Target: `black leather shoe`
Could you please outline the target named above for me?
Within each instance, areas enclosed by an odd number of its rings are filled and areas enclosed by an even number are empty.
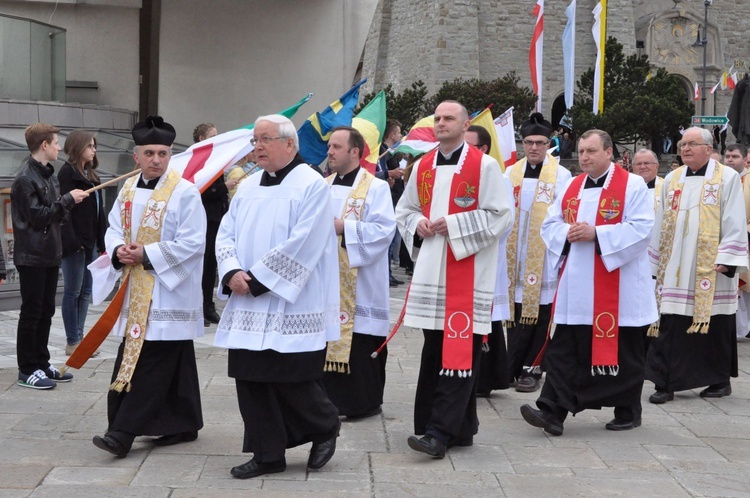
[[[476,397],[479,398],[490,398],[491,394],[491,391],[477,391],[476,393]]]
[[[518,379],[515,389],[517,392],[530,393],[535,392],[539,387],[539,380],[534,377],[530,376],[526,376]]]
[[[241,465],[232,468],[230,472],[233,477],[240,479],[246,479],[256,477],[267,474],[278,473],[285,471],[286,467],[285,459],[274,462],[260,463],[253,459]]]
[[[217,313],[214,308],[205,308],[204,306],[204,320],[214,324],[218,324],[220,321],[220,317]]]
[[[605,425],[606,430],[621,431],[630,430],[641,426],[641,417],[635,420],[629,421],[622,420],[622,419],[615,418]]]
[[[390,280],[391,281],[396,284],[399,285],[404,284],[405,282],[395,278],[396,277],[391,277]]]
[[[535,409],[525,403],[520,409],[522,416],[526,422],[535,427],[541,428],[546,432],[552,435],[559,436],[563,434],[563,422],[558,417],[551,413]]]
[[[427,435],[420,437],[413,435],[408,438],[408,444],[411,449],[420,452],[425,453],[435,458],[444,459],[446,449],[446,445],[443,443],[436,437],[432,435]]]
[[[658,390],[652,394],[649,398],[649,402],[653,404],[663,404],[674,399],[674,393],[665,391],[660,391]]]
[[[113,437],[107,434],[102,437],[98,436],[94,436],[92,441],[95,446],[112,454],[120,458],[126,457],[130,448],[126,448],[122,443]]]
[[[197,430],[192,432],[184,432],[171,435],[164,435],[156,439],[152,440],[153,444],[157,446],[169,446],[185,442],[191,442],[196,440],[198,436]]]
[[[730,385],[717,388],[710,386],[700,392],[700,396],[706,398],[719,398],[731,395],[732,393],[731,385]]]
[[[318,444],[313,442],[308,461],[308,469],[317,470],[325,466],[330,460],[335,453],[336,445],[336,441],[339,434],[340,421],[335,435],[325,442]]]

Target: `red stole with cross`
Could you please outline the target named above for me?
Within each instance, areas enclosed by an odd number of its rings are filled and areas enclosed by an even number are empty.
[[[475,256],[471,255],[459,261],[455,257],[449,243],[446,243],[446,303],[442,355],[442,366],[441,375],[453,376],[455,371],[459,377],[471,377],[473,352],[474,304],[474,288]],[[483,153],[474,147],[466,144],[467,149],[463,163],[459,160],[451,183],[449,200],[448,215],[461,213],[477,209],[481,167]],[[417,172],[417,187],[423,215],[430,220],[432,194],[436,173],[436,155],[439,150],[435,149],[424,156],[420,162]]]
[[[594,253],[594,313],[592,327],[592,375],[618,375],[619,298],[620,286],[620,270],[607,271],[600,254]],[[625,194],[629,175],[622,167],[614,166],[610,176],[605,182],[598,202],[595,226],[614,225],[622,222],[625,203]],[[563,216],[566,223],[572,224],[576,222],[585,180],[588,175],[583,174],[574,178],[562,199]]]

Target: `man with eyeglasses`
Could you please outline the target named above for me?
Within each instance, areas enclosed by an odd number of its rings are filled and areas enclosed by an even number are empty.
[[[658,158],[654,152],[648,149],[640,149],[635,154],[633,158],[633,173],[642,177],[648,188],[654,194],[654,209],[657,210],[660,201],[663,182],[663,179],[657,176],[659,165]]]
[[[286,467],[285,449],[312,442],[307,469],[321,469],[334,455],[340,425],[337,409],[328,397],[322,384],[327,342],[339,340],[339,268],[329,187],[323,178],[305,163],[298,154],[299,145],[295,127],[289,119],[280,115],[268,115],[255,120],[254,141],[257,164],[265,171],[250,176],[240,185],[220,226],[216,244],[216,255],[219,268],[219,299],[229,299],[217,328],[215,346],[229,349],[227,374],[235,379],[239,406],[244,424],[243,452],[253,452],[253,459],[230,470],[233,477],[243,479],[284,471]]]
[[[434,130],[439,146],[426,154],[415,164],[411,179],[396,208],[396,219],[405,244],[416,264],[405,311],[404,325],[423,329],[424,340],[415,403],[414,426],[416,435],[408,437],[409,448],[436,458],[443,458],[449,446],[471,446],[479,425],[477,414],[475,391],[483,336],[490,333],[499,237],[513,221],[501,170],[498,162],[464,141],[464,134],[470,125],[467,109],[457,101],[444,101],[437,106],[434,115]]]
[[[608,133],[594,129],[582,133],[578,146],[579,163],[583,172],[568,183],[548,212],[540,231],[556,267],[560,268],[560,279],[553,307],[554,330],[545,349],[543,361],[546,379],[536,402],[538,410],[524,404],[520,411],[525,421],[553,435],[562,435],[564,422],[568,414],[614,406],[614,419],[605,425],[606,430],[623,431],[641,426],[641,395],[644,377],[644,338],[649,325],[658,318],[646,253],[654,220],[653,199],[641,178],[612,163],[613,141]]]
[[[511,381],[516,383],[515,391],[531,393],[538,389],[541,376],[541,369],[535,362],[545,342],[550,319],[551,305],[557,284],[557,271],[540,234],[540,229],[547,212],[571,177],[571,173],[559,164],[556,158],[547,153],[552,126],[540,113],[534,113],[520,126],[525,157],[509,168],[505,174],[511,181],[516,209],[514,225],[507,244],[507,260],[511,293],[514,304],[513,317],[508,323],[508,339],[509,373]]]
[[[662,192],[662,204],[657,213],[656,224],[649,250],[649,257],[656,277],[657,297],[660,308],[660,321],[648,333],[656,336],[649,347],[645,377],[655,383],[656,391],[649,398],[650,403],[661,404],[674,399],[674,392],[708,386],[699,393],[701,397],[718,398],[732,394],[730,376],[737,376],[736,320],[738,279],[737,274],[748,268],[748,237],[742,187],[738,173],[710,158],[712,147],[712,136],[708,130],[693,127],[686,130],[681,141],[681,155],[684,165],[667,175]]]

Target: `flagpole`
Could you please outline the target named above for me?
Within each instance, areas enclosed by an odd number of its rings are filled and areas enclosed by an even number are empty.
[[[85,190],[85,193],[90,194],[94,192],[103,188],[119,182],[120,181],[131,177],[141,172],[140,168],[137,169],[113,179],[110,180],[92,188]]]

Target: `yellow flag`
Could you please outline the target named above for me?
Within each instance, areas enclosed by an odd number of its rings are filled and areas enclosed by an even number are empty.
[[[492,140],[491,147],[488,155],[497,160],[503,172],[505,171],[505,165],[499,146],[499,142],[492,115],[489,109],[485,109],[473,119],[470,124],[480,126],[488,131]]]

